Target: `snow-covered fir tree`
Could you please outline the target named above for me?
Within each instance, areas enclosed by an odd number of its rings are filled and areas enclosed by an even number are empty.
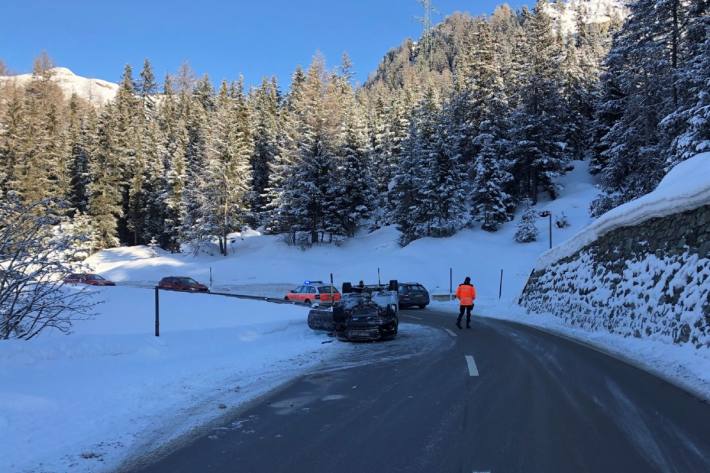
[[[538,230],[536,224],[537,215],[532,205],[532,200],[526,199],[520,204],[523,206],[524,210],[520,220],[518,223],[515,235],[515,241],[522,243],[526,243],[536,241],[538,236]]]

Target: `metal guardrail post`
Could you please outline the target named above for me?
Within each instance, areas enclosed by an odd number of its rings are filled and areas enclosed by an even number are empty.
[[[159,289],[156,285],[155,289],[155,336],[158,337],[160,336],[160,332],[159,311]]]

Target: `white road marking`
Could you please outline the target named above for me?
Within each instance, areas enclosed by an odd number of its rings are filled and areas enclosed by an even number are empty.
[[[419,317],[407,314],[403,314],[407,317],[417,320],[423,320],[423,318],[421,317]]]
[[[475,362],[474,357],[470,355],[466,355],[465,357],[468,368],[469,374],[471,376],[479,376],[479,372]]]
[[[474,471],[471,473],[492,473],[489,471]]]
[[[457,334],[455,333],[451,330],[447,328],[445,329],[444,329],[449,335],[453,337],[457,337]]]

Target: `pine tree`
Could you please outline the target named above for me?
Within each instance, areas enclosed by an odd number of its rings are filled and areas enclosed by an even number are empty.
[[[251,114],[253,121],[254,152],[250,159],[252,179],[252,186],[250,200],[250,206],[253,210],[254,216],[251,223],[259,225],[267,222],[266,213],[268,209],[269,193],[269,186],[272,168],[275,164],[280,152],[279,145],[281,121],[280,108],[280,98],[277,84],[275,79],[269,80],[265,79],[259,88],[252,92],[250,99]]]
[[[163,204],[162,213],[163,218],[162,233],[158,239],[160,246],[172,252],[180,251],[180,233],[185,214],[185,209],[183,195],[185,187],[186,173],[185,155],[188,138],[184,119],[180,117],[170,77],[166,77],[164,82],[163,99],[159,118],[163,140],[163,144],[160,148],[162,155],[162,166],[164,170],[161,198]]]
[[[509,170],[509,163],[505,158],[504,145],[500,138],[491,121],[486,121],[481,125],[480,132],[475,141],[480,150],[476,157],[476,177],[473,183],[473,206],[472,211],[473,219],[482,222],[482,229],[488,231],[496,231],[501,224],[510,220],[514,204],[512,196],[506,191],[511,188],[513,177]]]
[[[69,133],[70,155],[69,173],[71,184],[71,188],[68,199],[72,207],[82,214],[87,212],[89,203],[88,188],[90,184],[90,171],[89,167],[96,145],[96,115],[92,106],[86,111],[81,110],[77,97],[73,97],[70,103],[70,126]]]
[[[246,102],[241,91],[241,82],[237,88],[236,98],[230,97],[226,82],[222,82],[211,123],[207,147],[205,178],[201,189],[200,202],[199,236],[201,241],[210,236],[217,236],[221,255],[228,255],[228,235],[242,226],[245,222],[248,209],[248,194],[251,183],[251,172],[249,162],[253,149],[252,137],[249,132],[249,117]]]
[[[330,203],[328,211],[330,215],[330,225],[327,229],[331,234],[353,236],[361,222],[371,216],[373,193],[373,184],[370,174],[369,158],[370,152],[367,140],[367,133],[364,118],[352,91],[350,91],[349,98],[343,105],[347,109],[339,155],[338,165],[328,199]]]
[[[158,90],[158,85],[155,80],[155,76],[153,72],[152,66],[149,60],[145,58],[143,68],[140,74],[140,79],[137,85],[136,91],[142,101],[145,110],[148,116],[152,116],[155,112],[156,106],[155,95]]]
[[[122,169],[116,153],[113,133],[114,129],[112,118],[114,114],[113,105],[109,103],[99,117],[96,148],[89,164],[90,183],[88,187],[89,199],[89,205],[88,212],[91,217],[95,231],[97,249],[109,248],[119,245],[118,230],[118,220],[122,215],[123,211],[121,190],[119,186],[122,181]]]
[[[559,46],[552,31],[550,18],[545,12],[545,1],[539,0],[532,15],[528,14],[523,23],[526,31],[526,39],[520,46],[522,50],[518,58],[526,63],[528,70],[520,91],[520,98],[518,107],[511,116],[512,122],[511,133],[512,139],[511,156],[515,162],[513,172],[519,187],[519,195],[528,197],[535,202],[539,191],[544,189],[553,199],[558,193],[552,179],[563,171],[564,163],[564,155],[559,144],[564,137],[558,118],[562,115],[558,71]]]
[[[522,243],[526,243],[536,241],[538,236],[538,231],[536,225],[536,220],[537,216],[533,207],[531,199],[525,199],[522,203],[524,210],[520,221],[519,221],[515,235],[515,241]]]
[[[401,244],[405,245],[419,237],[434,235],[432,227],[437,218],[436,212],[437,192],[434,188],[441,178],[446,179],[447,173],[446,166],[439,168],[439,163],[443,163],[447,159],[437,141],[437,135],[440,131],[440,109],[433,89],[429,88],[413,113],[410,130],[398,171],[394,179],[394,189],[397,205],[394,214],[395,221],[401,234]]]

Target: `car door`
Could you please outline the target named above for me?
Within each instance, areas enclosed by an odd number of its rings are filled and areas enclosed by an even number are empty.
[[[302,294],[303,290],[303,286],[296,287],[293,291],[288,294],[288,299],[292,301],[301,301]]]
[[[305,301],[314,302],[316,299],[317,290],[316,287],[312,286],[307,286],[306,289],[306,293],[303,299]]]

